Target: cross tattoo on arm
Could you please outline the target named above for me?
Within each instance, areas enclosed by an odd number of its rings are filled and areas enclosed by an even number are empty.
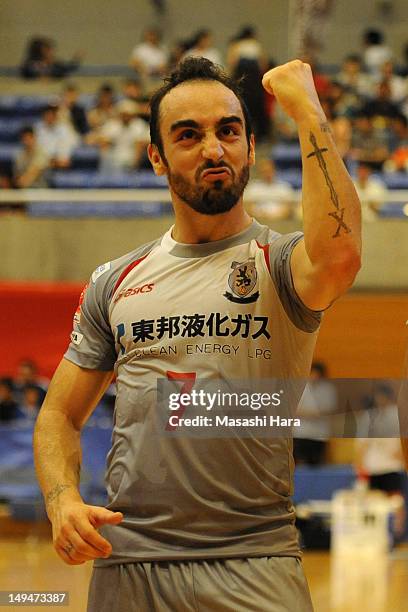
[[[313,151],[307,155],[307,159],[315,156],[323,173],[325,180],[330,192],[331,200],[337,212],[328,213],[332,217],[338,222],[338,225],[335,234],[331,237],[335,238],[339,236],[342,228],[345,233],[350,233],[351,230],[344,221],[344,214],[345,208],[340,208],[338,197],[332,181],[329,175],[326,163],[323,154],[328,151],[327,147],[319,148],[315,135],[310,131],[309,140],[313,147]]]

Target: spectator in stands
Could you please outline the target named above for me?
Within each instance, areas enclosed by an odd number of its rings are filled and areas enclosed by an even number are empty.
[[[395,73],[395,66],[393,60],[387,60],[381,67],[378,82],[384,81],[389,85],[390,91],[390,100],[397,105],[401,104],[406,98],[408,94],[408,80],[400,76]]]
[[[362,219],[366,221],[372,221],[378,218],[378,213],[382,206],[387,201],[387,189],[384,183],[380,178],[372,176],[373,172],[372,168],[368,163],[360,162],[357,166],[357,171],[354,183],[355,187],[361,203]]]
[[[405,522],[405,509],[403,501],[404,479],[404,467],[401,444],[399,437],[399,426],[398,411],[394,391],[386,384],[381,383],[376,386],[373,396],[371,408],[368,412],[368,425],[367,438],[356,439],[356,457],[355,461],[356,471],[360,478],[367,479],[370,488],[383,491],[389,495],[395,497],[398,503],[398,510],[395,517],[395,526],[397,535],[403,535]]]
[[[145,121],[149,126],[150,114],[150,96],[145,95],[141,83],[138,79],[132,78],[128,79],[124,82],[122,91],[124,98],[133,102],[137,104],[138,110],[137,116]]]
[[[138,103],[143,96],[143,88],[140,80],[136,78],[127,78],[123,83],[122,89],[123,97],[128,100]]]
[[[39,144],[37,137],[32,127],[27,126],[22,129],[20,133],[20,140],[23,146],[22,150],[20,151],[15,159],[13,169],[13,183],[15,187],[24,188],[47,187],[46,172],[50,165],[50,158],[44,147]]]
[[[89,127],[85,109],[79,102],[79,90],[77,86],[69,82],[64,88],[59,107],[58,115],[60,120],[64,121],[74,132],[80,136],[84,135],[89,131]]]
[[[246,26],[231,41],[228,49],[227,58],[227,65],[234,79],[238,80],[242,79],[241,85],[243,97],[253,121],[254,132],[259,141],[268,137],[270,128],[267,110],[266,97],[265,91],[262,86],[262,76],[267,67],[267,60],[261,44],[258,40],[255,28],[251,26]]]
[[[391,89],[388,81],[384,80],[377,85],[376,92],[376,97],[369,101],[362,107],[361,112],[366,115],[372,118],[374,122],[374,124],[383,129],[388,129],[391,124],[391,119],[401,114],[401,108],[391,100]]]
[[[56,42],[50,38],[44,37],[34,37],[28,43],[24,60],[20,68],[20,72],[23,78],[30,79],[39,79],[62,78],[76,70],[79,66],[82,54],[78,51],[70,61],[61,61],[56,58]]]
[[[103,84],[100,88],[97,94],[96,102],[95,106],[88,111],[87,118],[89,126],[93,130],[97,130],[103,126],[107,121],[117,116],[115,95],[113,87],[109,84]]]
[[[36,134],[39,145],[45,149],[51,160],[51,166],[55,168],[66,168],[70,166],[71,160],[71,155],[74,149],[79,143],[79,137],[69,126],[58,118],[59,105],[50,104],[44,110],[42,114],[42,119],[36,126]]]
[[[22,400],[19,406],[19,410],[22,416],[32,421],[36,420],[39,411],[44,398],[40,392],[40,388],[36,385],[28,385],[24,388],[22,396]]]
[[[146,122],[142,119],[136,116],[139,109],[136,103],[129,100],[123,100],[117,104],[118,118],[111,119],[101,128],[97,137],[96,142],[101,148],[102,153],[101,160],[101,170],[107,172],[118,170],[128,171],[134,169],[144,166],[147,161],[146,147],[150,140],[149,128]]]
[[[186,51],[182,58],[183,59],[190,56],[203,57],[211,61],[216,64],[221,65],[222,61],[221,54],[219,50],[213,46],[213,35],[211,31],[207,29],[201,29],[194,35],[191,43],[191,47]]]
[[[356,95],[359,97],[365,97],[369,95],[372,89],[372,78],[366,73],[362,71],[362,61],[360,56],[356,54],[351,54],[346,56],[342,64],[341,70],[337,75],[335,80],[339,82],[347,91]]]
[[[379,74],[381,67],[384,63],[392,58],[392,50],[385,44],[383,35],[379,30],[373,29],[368,29],[363,34],[363,46],[364,44],[363,60],[366,70],[374,76]]]
[[[245,192],[245,202],[247,207],[254,216],[258,215],[272,219],[284,219],[292,217],[295,209],[295,194],[293,189],[289,183],[277,179],[275,165],[272,159],[266,158],[262,158],[258,163],[258,172],[259,178],[250,181]]]
[[[262,46],[257,37],[256,29],[252,26],[245,26],[231,39],[227,53],[227,66],[232,74],[236,73],[240,62],[250,61],[251,62],[256,62],[260,72],[265,72],[267,68],[267,57]]]
[[[11,378],[4,377],[0,379],[0,423],[10,422],[17,418],[18,418],[19,414],[17,401],[15,399],[13,393],[13,382]]]
[[[161,33],[156,27],[150,27],[145,30],[143,34],[143,39],[141,43],[135,46],[131,54],[130,64],[135,71],[143,78],[155,78],[163,76],[166,70],[168,59],[168,54],[167,50],[161,43]]]
[[[329,83],[327,91],[323,97],[323,101],[329,102],[331,109],[331,114],[333,118],[335,118],[344,116],[349,118],[353,117],[360,107],[361,106],[360,97],[354,93],[350,91],[339,82],[334,80]]]
[[[375,169],[381,170],[383,163],[389,157],[389,152],[386,131],[375,128],[372,117],[360,112],[356,117],[353,125],[352,144],[350,154],[351,158],[359,162],[365,162]]]
[[[171,73],[175,69],[177,65],[181,60],[185,53],[190,47],[191,43],[191,39],[177,39],[173,44],[169,54],[168,68],[168,72]]]
[[[14,385],[16,396],[19,401],[23,401],[24,390],[29,387],[36,387],[38,390],[40,398],[40,404],[43,401],[48,387],[48,379],[40,376],[38,372],[38,367],[34,360],[28,359],[24,359],[19,362],[17,370],[17,374],[14,380]]]
[[[336,413],[337,403],[337,392],[335,386],[327,378],[327,366],[322,362],[313,362],[311,369],[310,381],[306,387],[298,407],[296,416],[301,419],[301,426],[297,431],[294,441],[294,455],[296,463],[305,463],[309,465],[318,465],[324,463],[328,439],[331,433],[331,416]]]
[[[391,152],[390,156],[384,164],[384,171],[389,172],[408,172],[408,120],[402,113],[392,119],[391,124],[390,148]]]

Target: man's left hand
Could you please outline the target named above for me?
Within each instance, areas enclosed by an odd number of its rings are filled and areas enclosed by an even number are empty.
[[[310,65],[298,60],[294,60],[266,72],[262,80],[262,84],[266,91],[275,96],[278,102],[286,113],[298,123],[304,118],[310,119],[311,116],[315,116],[319,121],[326,121],[314,84],[313,77]]]

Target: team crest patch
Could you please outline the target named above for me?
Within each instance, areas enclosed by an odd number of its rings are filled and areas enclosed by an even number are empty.
[[[75,345],[79,345],[82,341],[84,336],[82,335],[84,334],[74,331],[71,334],[71,340]]]
[[[108,262],[101,265],[93,272],[92,277],[92,282],[95,283],[98,278],[107,271],[111,268],[111,262]]]
[[[228,300],[237,303],[251,303],[256,301],[259,296],[259,291],[256,290],[257,286],[258,276],[254,258],[251,258],[245,262],[239,262],[235,261],[231,263],[232,270],[228,278],[228,285],[232,292],[227,291],[224,295]]]

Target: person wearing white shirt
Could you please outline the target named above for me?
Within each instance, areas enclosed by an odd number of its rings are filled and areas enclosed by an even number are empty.
[[[365,221],[373,221],[378,218],[378,213],[381,207],[387,201],[387,188],[381,179],[371,176],[373,171],[369,164],[360,162],[357,167],[357,174],[354,180],[354,185],[361,203],[362,211],[362,219]]]
[[[154,28],[148,28],[144,33],[142,42],[135,46],[131,54],[130,65],[144,77],[150,78],[163,75],[166,69],[168,58],[168,53],[165,47],[161,45],[161,35],[158,29]]]
[[[58,118],[58,105],[48,105],[43,112],[41,121],[36,125],[35,130],[36,135],[39,146],[44,150],[51,161],[51,166],[55,168],[64,168],[69,167],[72,153],[74,149],[79,143],[79,137],[73,129],[67,124]]]
[[[211,31],[204,29],[197,32],[192,43],[192,47],[185,52],[183,59],[187,57],[203,57],[218,65],[222,65],[222,60],[220,52],[213,45],[213,37]]]
[[[149,129],[147,123],[142,119],[136,117],[138,109],[137,104],[129,100],[123,100],[116,105],[119,117],[108,120],[99,132],[98,139],[98,143],[102,149],[102,171],[122,170],[127,171],[138,167],[143,158],[143,154],[149,141]]]
[[[264,157],[258,164],[259,179],[251,180],[245,193],[245,202],[250,209],[252,214],[273,219],[282,219],[291,217],[293,215],[296,197],[293,189],[289,183],[276,179],[275,163],[270,159]]]

